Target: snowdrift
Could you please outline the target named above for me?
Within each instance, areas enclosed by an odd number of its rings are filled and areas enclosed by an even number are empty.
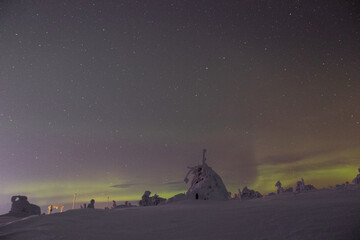
[[[109,210],[87,209],[70,210],[63,213],[34,217],[22,220],[17,220],[7,224],[0,221],[0,239],[71,239],[185,239],[336,239],[360,239],[360,192],[358,188],[344,190],[323,190],[301,193],[286,193],[263,198],[245,201],[236,200],[224,201],[183,201],[161,206],[139,207]]]

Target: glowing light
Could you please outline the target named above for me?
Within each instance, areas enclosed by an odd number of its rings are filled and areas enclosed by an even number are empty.
[[[64,206],[61,204],[58,205],[49,205],[48,208],[48,214],[52,214],[51,213],[54,208],[56,209],[59,209],[60,207],[60,211],[62,214]]]

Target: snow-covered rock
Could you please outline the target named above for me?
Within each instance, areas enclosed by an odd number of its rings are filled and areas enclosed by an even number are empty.
[[[29,203],[26,196],[22,196],[18,195],[16,196],[12,196],[11,201],[12,202],[11,209],[7,215],[9,216],[20,217],[24,217],[34,215],[39,215],[41,214],[41,210],[39,206]]]
[[[189,167],[189,171],[184,180],[187,184],[189,180],[187,176],[192,175],[192,178],[190,186],[186,194],[186,199],[205,200],[229,200],[229,194],[220,176],[210,167],[205,163],[206,159],[205,157],[206,149],[203,149],[203,159],[202,164],[193,167]]]

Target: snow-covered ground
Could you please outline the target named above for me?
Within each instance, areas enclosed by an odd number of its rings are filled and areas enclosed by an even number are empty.
[[[263,239],[319,239],[323,240],[336,239],[356,240],[360,239],[360,191],[354,188],[346,190],[322,190],[298,194],[290,193],[258,199],[245,201],[234,200],[226,201],[186,201],[160,206],[127,208],[114,210],[86,209],[71,210],[57,214],[33,217],[22,220],[7,219],[3,218],[0,221],[0,239],[78,239],[158,239]]]

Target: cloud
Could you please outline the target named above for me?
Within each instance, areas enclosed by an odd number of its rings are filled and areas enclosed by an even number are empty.
[[[128,183],[124,184],[116,184],[109,187],[118,188],[128,188],[132,186],[137,185],[133,183]]]
[[[172,182],[165,182],[164,185],[175,185],[184,184],[184,182],[182,181],[174,181]]]
[[[304,159],[306,159],[314,157],[321,155],[325,155],[335,151],[333,150],[335,149],[326,149],[322,150],[308,152],[304,152],[295,154],[293,154],[273,155],[265,157],[261,163],[260,164],[260,165],[265,164],[288,164],[298,162]]]

